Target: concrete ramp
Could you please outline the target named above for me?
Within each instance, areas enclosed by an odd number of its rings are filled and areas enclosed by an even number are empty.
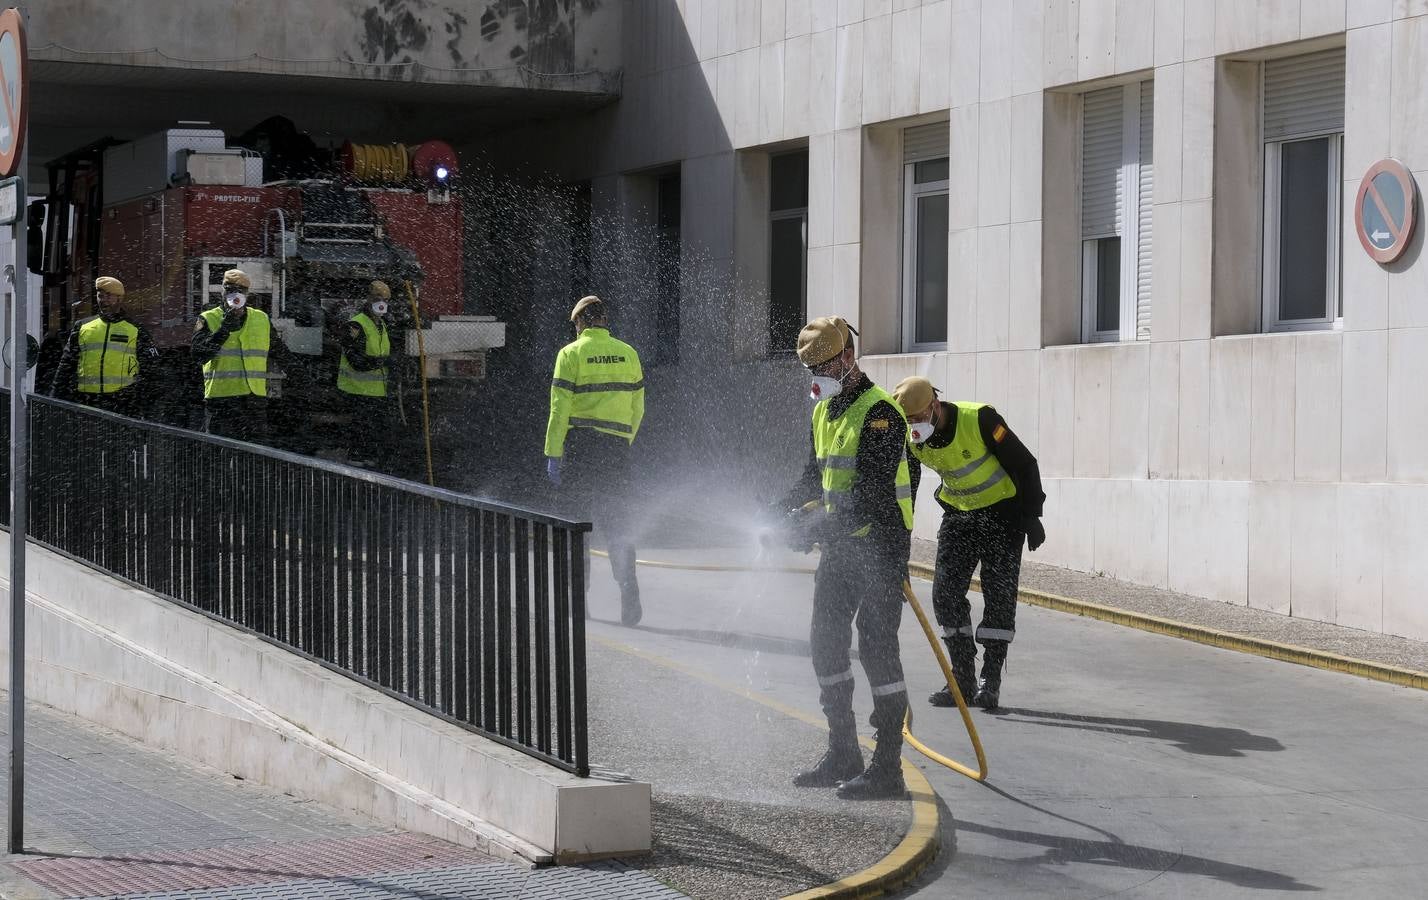
[[[232,774],[504,858],[539,864],[641,854],[650,850],[650,784],[574,776],[401,702],[247,632],[127,584],[32,543],[28,558],[27,691],[30,698]],[[0,570],[8,571],[8,542],[0,551]]]

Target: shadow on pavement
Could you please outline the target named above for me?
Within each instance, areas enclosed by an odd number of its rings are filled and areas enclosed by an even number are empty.
[[[1174,871],[1181,874],[1203,875],[1238,887],[1285,891],[1321,891],[1319,887],[1303,883],[1289,875],[1170,851],[1115,841],[1090,840],[1002,828],[958,819],[957,830],[1024,844],[1038,845],[1047,848],[1043,855],[1001,860],[1018,865],[1062,865],[1070,863],[1082,863],[1157,872]]]
[[[663,628],[643,624],[635,626],[634,630],[706,644],[787,656],[808,658],[812,655],[809,641],[781,637],[711,629],[693,629]],[[591,621],[616,626],[622,625],[616,620],[592,617]],[[855,661],[859,658],[856,648],[850,650],[850,658]]]
[[[1253,734],[1242,729],[1210,726],[1171,721],[1101,717],[1008,707],[1004,707],[992,713],[1005,721],[1084,730],[1165,741],[1188,753],[1222,757],[1243,757],[1246,751],[1275,752],[1285,750],[1284,745],[1274,738]]]

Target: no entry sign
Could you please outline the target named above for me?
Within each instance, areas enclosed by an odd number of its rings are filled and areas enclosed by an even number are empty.
[[[11,8],[0,12],[0,177],[9,177],[17,174],[26,136],[28,89],[27,57],[23,23],[19,10]]]
[[[1403,255],[1413,236],[1416,223],[1417,187],[1411,175],[1401,163],[1393,159],[1384,159],[1372,165],[1362,179],[1355,206],[1355,223],[1360,242],[1371,258],[1382,264],[1392,263]]]

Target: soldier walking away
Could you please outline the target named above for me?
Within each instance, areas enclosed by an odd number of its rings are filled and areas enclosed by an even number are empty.
[[[548,478],[563,491],[573,514],[588,515],[604,533],[613,575],[622,595],[621,623],[632,628],[642,617],[630,507],[632,496],[630,453],[645,413],[645,391],[640,357],[632,346],[611,336],[606,305],[596,296],[585,296],[575,306],[570,316],[577,337],[557,354],[550,394],[550,409],[545,441]]]
[[[60,359],[51,388],[52,396],[129,416],[142,415],[150,385],[145,380],[153,376],[158,358],[158,351],[148,331],[128,318],[124,307],[125,287],[116,277],[104,276],[95,281],[95,296],[97,315],[79,322],[71,332]]]
[[[222,304],[203,311],[196,322],[191,346],[194,359],[202,367],[206,433],[256,443],[266,443],[268,435],[268,383],[272,356],[287,367],[291,359],[265,312],[248,305],[249,277],[239,269],[229,269],[223,276],[224,299]]]
[[[389,321],[390,288],[384,281],[373,281],[362,309],[348,321],[341,339],[342,354],[337,373],[336,383],[350,414],[348,441],[350,457],[369,463],[380,471],[393,474],[399,431],[389,388],[391,344]]]
[[[906,421],[890,395],[862,373],[857,365],[852,328],[840,317],[813,319],[798,335],[797,355],[812,375],[813,407],[810,451],[803,475],[786,499],[795,549],[809,550],[814,542],[822,545],[815,581],[811,627],[812,662],[829,728],[828,750],[813,768],[795,776],[794,785],[810,787],[840,786],[837,794],[844,799],[885,799],[905,796],[900,754],[907,698],[898,640],[912,524],[912,492],[906,456]],[[854,680],[849,650],[856,620],[860,658],[871,687],[876,745],[871,762],[864,771],[852,702]]]
[[[998,708],[1003,666],[1015,632],[1015,618],[1023,540],[1032,552],[1043,544],[1046,534],[1040,521],[1044,499],[1037,461],[993,407],[982,403],[941,401],[929,380],[914,376],[900,382],[893,394],[909,423],[914,491],[923,465],[935,471],[942,481],[935,496],[944,513],[938,536],[933,591],[934,610],[948,648],[958,689],[975,705],[989,710]],[[973,571],[979,564],[985,606],[982,621],[973,632],[968,592]],[[947,707],[956,704],[948,687],[929,696],[932,706]],[[981,682],[975,680],[976,642],[983,645]]]

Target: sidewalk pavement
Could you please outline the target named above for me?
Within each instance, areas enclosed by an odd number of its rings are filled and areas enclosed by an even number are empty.
[[[1226,603],[1036,563],[1034,554],[1025,552],[1020,587],[1134,612],[1172,619],[1194,625],[1428,673],[1428,643],[1290,616],[1279,613]],[[935,542],[914,539],[912,561],[931,566],[935,560]]]
[[[325,897],[360,898],[474,898],[548,900],[573,897],[664,900],[685,896],[621,862],[534,871],[432,838],[396,830],[203,767],[47,707],[31,704],[26,709],[26,855],[6,855],[0,863],[0,894],[8,898],[100,897],[249,900]]]

